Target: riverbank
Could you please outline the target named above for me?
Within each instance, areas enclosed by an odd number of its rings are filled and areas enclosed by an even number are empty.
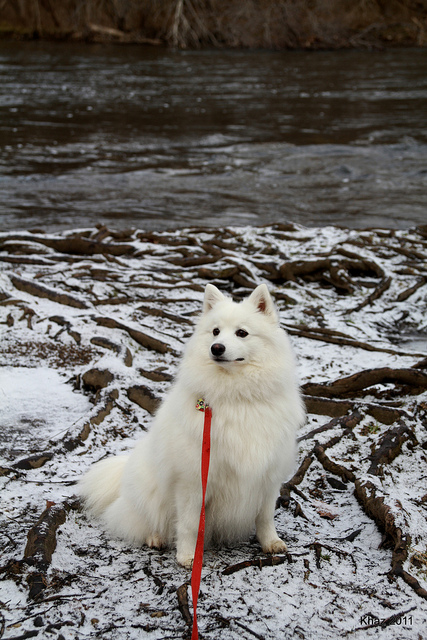
[[[192,608],[187,599],[188,572],[176,565],[174,551],[136,548],[108,537],[97,522],[87,520],[74,496],[76,481],[93,461],[128,450],[150,427],[153,412],[170,385],[195,317],[200,312],[205,284],[210,281],[239,300],[262,281],[268,285],[295,350],[309,419],[300,432],[296,475],[283,484],[276,511],[277,530],[288,542],[289,554],[271,558],[262,554],[255,539],[206,553],[199,607],[199,627],[205,639],[344,638],[362,630],[364,638],[376,638],[380,623],[391,640],[420,637],[427,624],[426,486],[423,471],[426,462],[427,350],[425,323],[427,228],[359,231],[333,227],[310,229],[295,225],[275,225],[267,227],[197,228],[158,232],[133,230],[114,232],[104,227],[57,234],[19,231],[0,234],[0,434],[3,447],[0,474],[3,507],[0,516],[2,551],[0,606],[4,638],[44,637],[54,630],[69,640],[85,637],[121,640],[132,638],[187,638]]]
[[[427,46],[427,2],[413,3],[407,0],[384,3],[377,0],[367,3],[362,0],[346,3],[339,0],[303,0],[297,3],[292,0],[263,0],[259,2],[235,0],[218,0],[215,4],[201,0],[155,0],[121,2],[68,0],[59,4],[37,0],[23,0],[19,3],[5,0],[0,7],[0,37],[18,39],[40,39],[66,41],[132,43],[172,46],[182,48],[215,47],[285,49],[304,49],[381,48],[397,46]]]

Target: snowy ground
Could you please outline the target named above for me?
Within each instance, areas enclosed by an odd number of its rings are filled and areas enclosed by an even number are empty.
[[[126,450],[149,429],[156,400],[167,391],[195,315],[199,312],[206,281],[239,298],[263,281],[268,284],[293,342],[309,413],[301,434],[297,468],[306,461],[299,480],[284,489],[276,514],[278,532],[287,540],[290,554],[267,563],[255,538],[227,549],[216,549],[206,552],[199,605],[199,637],[208,639],[277,638],[424,638],[427,625],[427,230],[391,231],[355,231],[333,228],[272,227],[193,230],[156,233],[133,232],[114,234],[102,228],[48,236],[42,232],[0,234],[0,346],[1,528],[0,637],[84,639],[185,638],[190,635],[182,588],[190,574],[176,564],[173,550],[136,549],[108,537],[96,523],[88,520],[74,499],[75,481],[96,459]]]

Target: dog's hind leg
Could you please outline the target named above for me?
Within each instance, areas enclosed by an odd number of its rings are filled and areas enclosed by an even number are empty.
[[[146,544],[147,535],[148,531],[144,520],[140,515],[133,504],[128,501],[125,497],[119,496],[107,509],[102,519],[106,527],[113,535],[133,543],[142,544]]]
[[[151,548],[161,549],[167,546],[166,542],[161,536],[157,534],[155,534],[147,536],[146,541],[147,546]]]

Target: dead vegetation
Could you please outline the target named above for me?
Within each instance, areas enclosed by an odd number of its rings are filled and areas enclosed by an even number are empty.
[[[0,4],[2,33],[19,37],[48,38],[127,43],[166,44],[181,48],[206,46],[215,47],[257,47],[278,49],[295,48],[311,49],[353,47],[381,47],[389,45],[426,45],[426,1],[394,0],[385,4],[379,0],[350,2],[315,0],[263,0],[259,2],[252,0],[157,0],[67,0],[56,4],[49,0],[4,0]]]

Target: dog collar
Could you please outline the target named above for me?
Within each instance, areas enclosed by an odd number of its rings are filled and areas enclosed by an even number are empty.
[[[195,406],[198,411],[200,411],[204,412],[209,406],[204,399],[205,398],[199,398],[197,401]]]

